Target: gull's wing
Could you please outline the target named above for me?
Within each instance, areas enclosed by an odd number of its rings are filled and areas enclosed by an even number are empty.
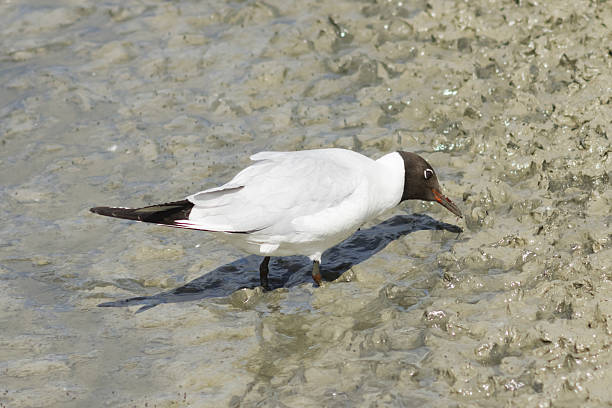
[[[323,221],[331,223],[337,222],[337,217],[333,209],[341,209],[350,206],[354,207],[356,195],[361,195],[367,187],[367,178],[363,176],[363,168],[368,166],[372,160],[357,153],[336,149],[293,152],[261,152],[250,157],[255,163],[238,173],[231,181],[220,187],[206,190],[187,197],[188,201],[195,204],[187,219],[175,221],[177,225],[187,228],[238,233],[247,233],[264,230],[269,234],[283,235],[301,228],[312,228],[312,224],[321,221],[316,219],[317,214],[324,215]]]

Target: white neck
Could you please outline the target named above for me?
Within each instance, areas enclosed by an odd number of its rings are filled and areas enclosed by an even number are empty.
[[[372,179],[371,190],[373,193],[370,206],[373,217],[396,206],[401,200],[403,193],[405,178],[404,162],[399,153],[394,152],[386,155],[375,161],[375,166],[377,171],[371,174]]]

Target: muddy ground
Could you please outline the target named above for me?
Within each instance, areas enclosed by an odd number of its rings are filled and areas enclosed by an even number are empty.
[[[612,8],[607,1],[369,1],[119,2],[27,0],[0,4],[0,342],[0,405],[10,407],[180,407],[184,406],[281,407],[502,407],[598,407],[612,405],[612,312],[610,146],[612,107]],[[458,219],[439,206],[413,201],[365,226],[353,240],[323,255],[323,271],[330,282],[320,289],[312,286],[307,258],[276,258],[271,264],[273,292],[256,289],[258,259],[200,233],[108,219],[87,212],[94,205],[140,206],[182,198],[190,193],[225,182],[248,163],[248,155],[263,150],[288,150],[341,146],[375,157],[397,149],[419,152],[435,167],[446,191],[462,208],[466,218]],[[135,298],[117,308],[97,308],[97,304]]]

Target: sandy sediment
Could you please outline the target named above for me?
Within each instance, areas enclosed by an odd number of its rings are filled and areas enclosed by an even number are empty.
[[[117,2],[8,2],[0,6],[0,160],[0,321],[0,405],[14,407],[51,406],[400,406],[453,407],[457,406],[596,407],[610,405],[612,312],[610,155],[612,64],[611,42],[612,10],[606,2],[571,1],[375,2],[196,2],[162,3],[145,0],[136,4]],[[95,205],[139,206],[181,198],[194,191],[222,183],[248,163],[248,155],[261,150],[289,150],[333,146],[354,149],[376,158],[397,148],[422,153],[436,168],[447,194],[461,206],[466,218],[457,221],[439,206],[414,201],[373,222],[357,241],[366,257],[343,249],[328,255],[327,267],[345,273],[319,290],[307,282],[308,261],[278,258],[271,263],[274,292],[246,289],[229,294],[231,286],[257,285],[257,261],[201,233],[97,218],[86,210]],[[135,315],[136,308],[96,308],[98,303],[171,290],[197,279],[225,296],[183,302],[171,301]],[[416,224],[385,242],[384,233],[398,226],[368,228],[406,211],[464,227],[463,234],[420,228],[434,222],[422,217],[403,219]]]

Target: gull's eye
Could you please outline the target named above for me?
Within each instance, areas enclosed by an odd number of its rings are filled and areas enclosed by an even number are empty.
[[[424,170],[424,178],[427,180],[431,178],[434,174],[433,170],[428,168]]]

